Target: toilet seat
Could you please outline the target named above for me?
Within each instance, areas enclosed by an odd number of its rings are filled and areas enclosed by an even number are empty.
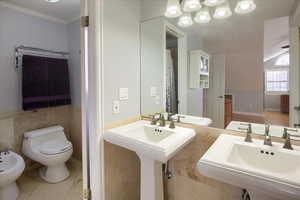
[[[55,155],[64,153],[68,151],[72,150],[72,143],[70,141],[66,140],[51,140],[53,141],[49,141],[42,144],[38,147],[40,153],[46,155]]]

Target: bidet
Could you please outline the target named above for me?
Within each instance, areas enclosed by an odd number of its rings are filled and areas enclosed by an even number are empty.
[[[0,199],[3,200],[16,200],[19,194],[19,190],[16,181],[20,176],[24,170],[25,166],[25,164],[23,158],[17,154],[11,151],[0,152]]]

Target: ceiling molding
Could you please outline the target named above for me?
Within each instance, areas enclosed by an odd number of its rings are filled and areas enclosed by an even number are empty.
[[[37,17],[39,17],[39,18],[51,21],[64,24],[67,24],[67,22],[63,20],[52,16],[46,15],[42,13],[26,8],[23,8],[18,6],[11,3],[0,1],[0,7],[3,7],[12,9],[20,12],[26,14]]]

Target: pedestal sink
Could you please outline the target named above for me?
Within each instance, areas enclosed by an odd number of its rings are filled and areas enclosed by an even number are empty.
[[[273,142],[273,146],[265,146],[261,140],[253,140],[253,143],[244,142],[244,137],[225,135],[225,134],[220,136],[200,160],[196,166],[201,174],[223,182],[231,184],[239,187],[246,188],[249,192],[252,200],[300,200],[300,148],[294,146],[294,150],[282,149],[283,144]]]
[[[141,120],[131,124],[108,130],[108,131],[104,133],[104,139],[109,142],[120,146],[136,152],[139,157],[141,161],[141,200],[155,200],[155,162],[157,161],[165,163],[194,138],[196,132],[192,129],[177,127],[175,129],[171,129],[166,127],[161,127],[150,125],[150,122]]]

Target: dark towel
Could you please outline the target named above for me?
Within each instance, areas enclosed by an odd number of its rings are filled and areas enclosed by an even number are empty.
[[[22,83],[23,105],[23,110],[32,110],[40,108],[51,107],[71,104],[70,89],[69,76],[68,67],[68,63],[66,59],[62,59],[48,58],[35,56],[23,55],[22,76],[23,74]]]

